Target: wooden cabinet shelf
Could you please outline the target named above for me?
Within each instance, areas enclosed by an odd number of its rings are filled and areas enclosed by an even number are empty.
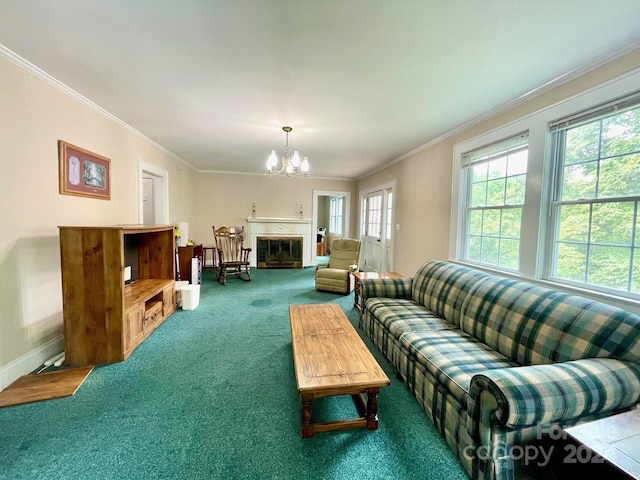
[[[175,255],[173,226],[154,226],[129,225],[106,227],[59,227],[60,237],[63,301],[65,362],[70,365],[81,365],[118,362],[125,360],[142,341],[175,310]],[[124,270],[127,265],[131,266],[133,282],[125,285]]]

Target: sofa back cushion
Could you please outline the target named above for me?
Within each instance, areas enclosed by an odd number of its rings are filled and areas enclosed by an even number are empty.
[[[421,266],[413,278],[412,287],[412,299],[416,302],[442,318],[458,327],[460,326],[460,313],[464,299],[471,288],[481,279],[488,277],[486,273],[456,264],[442,261],[430,261]]]
[[[477,284],[469,293],[462,308],[461,329],[520,365],[530,365],[554,363],[593,357],[607,357],[636,362],[640,362],[640,317],[614,307],[580,297],[514,280],[492,276]]]

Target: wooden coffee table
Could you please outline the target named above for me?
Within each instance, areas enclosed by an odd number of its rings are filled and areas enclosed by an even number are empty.
[[[353,274],[355,279],[354,292],[354,308],[359,311],[363,310],[362,309],[361,300],[360,296],[361,294],[361,280],[368,279],[394,279],[405,278],[405,276],[399,273],[395,272],[355,272],[351,274]]]
[[[303,438],[309,438],[316,432],[354,428],[365,428],[372,431],[378,428],[377,405],[377,398],[380,388],[390,383],[388,378],[345,315],[337,304],[290,305],[290,318],[294,366],[298,391],[301,402],[301,433]],[[360,417],[351,419],[326,422],[312,422],[312,399],[338,395],[351,395],[353,399]]]

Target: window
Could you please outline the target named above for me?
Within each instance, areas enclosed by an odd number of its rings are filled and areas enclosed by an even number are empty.
[[[466,181],[465,198],[465,214],[463,258],[468,261],[515,270],[519,267],[520,233],[525,193],[528,157],[527,134],[521,134],[502,141],[464,154],[462,158],[463,176]]]
[[[449,257],[457,261],[493,271],[498,270],[506,275],[612,304],[635,313],[640,314],[640,89],[640,69],[551,105],[455,145],[451,207]]]
[[[344,205],[344,197],[332,197],[330,200],[330,220],[329,231],[337,235],[343,235],[343,231]]]
[[[382,201],[383,197],[381,192],[377,192],[369,195],[367,200],[367,204],[366,217],[367,215],[366,232],[366,236],[376,237],[380,238],[382,222]]]
[[[636,95],[602,107],[552,123],[553,156],[555,169],[551,207],[551,219],[552,243],[550,247],[549,276],[564,282],[586,284],[629,293],[640,294],[640,97]]]

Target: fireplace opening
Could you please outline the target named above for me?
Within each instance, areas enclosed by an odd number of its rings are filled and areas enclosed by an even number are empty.
[[[302,254],[303,242],[302,237],[257,237],[257,268],[303,268]]]

